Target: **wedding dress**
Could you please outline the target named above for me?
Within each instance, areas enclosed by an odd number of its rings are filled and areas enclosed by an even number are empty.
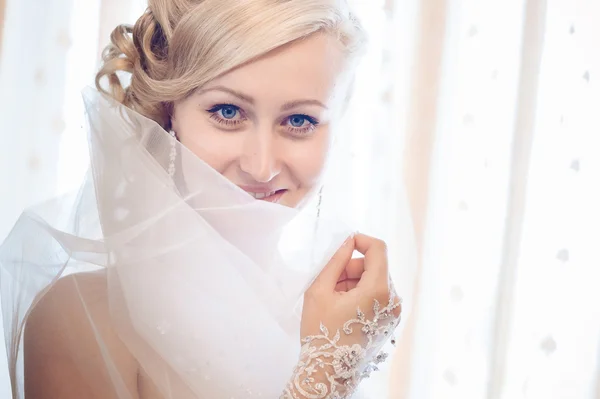
[[[89,276],[75,280],[75,294],[68,302],[81,309],[85,325],[93,332],[94,364],[82,353],[64,353],[78,364],[82,375],[111,386],[117,398],[130,398],[124,376],[104,334],[107,322],[159,393],[166,398],[278,398],[289,379],[300,355],[299,327],[303,293],[352,230],[342,223],[307,209],[299,210],[257,200],[212,169],[163,130],[160,126],[92,89],[83,91],[89,125],[90,169],[78,194],[58,198],[24,212],[0,249],[0,284],[6,343],[14,395],[23,399],[23,338],[25,323],[34,304],[68,276]],[[57,332],[70,338],[79,332],[66,329]],[[105,366],[102,372],[89,367],[100,362]],[[106,308],[106,320],[96,309]],[[168,170],[172,159],[176,168]]]

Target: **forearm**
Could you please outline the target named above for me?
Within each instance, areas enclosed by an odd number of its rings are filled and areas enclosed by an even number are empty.
[[[342,399],[351,398],[362,380],[378,369],[378,365],[386,360],[388,354],[379,351],[388,339],[400,320],[394,316],[394,310],[401,305],[392,295],[388,305],[381,309],[378,301],[375,301],[371,320],[367,319],[364,313],[358,309],[356,318],[346,322],[342,328],[343,334],[336,330],[335,335],[331,337],[327,328],[321,323],[319,334],[309,335],[302,340],[303,345],[301,350],[300,359],[286,388],[280,399]]]
[[[351,398],[362,377],[359,364],[363,363],[360,353],[348,346],[332,346],[331,343],[324,342],[316,345],[305,344],[302,349],[300,360],[280,399],[314,399]]]

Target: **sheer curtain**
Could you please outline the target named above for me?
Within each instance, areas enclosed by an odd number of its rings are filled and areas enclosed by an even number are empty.
[[[393,398],[587,399],[600,398],[600,279],[598,250],[600,213],[598,206],[599,157],[600,51],[600,4],[593,0],[515,0],[500,2],[491,0],[421,1],[419,36],[426,47],[415,52],[413,114],[426,118],[408,125],[405,169],[421,250],[416,306],[395,359]]]
[[[142,0],[88,0],[84,2],[69,0],[5,0],[0,3],[0,40],[0,120],[3,128],[0,132],[0,191],[0,241],[3,240],[24,208],[77,187],[87,167],[87,151],[86,136],[82,130],[83,110],[80,91],[84,86],[92,84],[100,49],[107,43],[109,30],[118,23],[129,22],[144,9]],[[4,344],[0,347],[0,397],[10,397]]]

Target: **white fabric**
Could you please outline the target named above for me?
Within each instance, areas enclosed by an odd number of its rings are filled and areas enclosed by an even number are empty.
[[[109,32],[119,23],[133,23],[145,7],[145,0],[31,1],[7,0],[0,84],[1,114],[4,128],[0,133],[2,140],[0,163],[6,166],[0,170],[0,187],[12,195],[3,197],[0,213],[0,241],[4,238],[23,209],[48,197],[77,188],[88,164],[83,115],[79,92],[81,87],[92,82],[100,50],[107,42]],[[369,33],[370,41],[368,52],[358,71],[354,96],[343,122],[337,160],[329,172],[322,207],[323,214],[341,216],[353,228],[388,241],[390,258],[395,267],[397,290],[405,299],[404,319],[408,318],[415,263],[401,261],[408,255],[412,234],[404,191],[399,177],[403,139],[398,122],[404,119],[391,104],[390,91],[394,82],[401,80],[398,92],[409,86],[409,59],[412,54],[408,32],[414,23],[405,12],[407,5],[416,8],[416,0],[400,4],[397,15],[391,16],[392,5],[399,2],[350,0]],[[372,397],[387,397],[390,371],[387,367],[364,383]],[[0,398],[8,395],[4,364],[0,361]],[[387,40],[394,27],[402,30],[400,40]],[[36,112],[33,118],[23,104],[35,105]],[[402,62],[392,66],[392,57]]]
[[[110,305],[110,324],[164,397],[187,398],[278,397],[290,376],[299,356],[299,315],[303,293],[334,252],[352,232],[344,224],[315,215],[310,208],[302,211],[255,199],[208,166],[153,122],[90,89],[85,92],[87,113],[90,123],[91,170],[77,198],[60,198],[24,214],[0,249],[2,304],[10,364],[16,364],[16,381],[22,396],[22,329],[29,307],[40,299],[37,295],[63,275],[105,269],[107,281],[103,286]],[[120,387],[122,376],[101,335],[97,335],[95,343],[105,359],[105,366],[118,397],[127,398],[129,394]],[[171,144],[177,147],[176,171],[173,180],[167,174]],[[90,324],[99,331],[105,327],[93,312],[85,310]],[[81,293],[80,300],[86,309],[93,307]],[[79,367],[89,367],[85,360]]]

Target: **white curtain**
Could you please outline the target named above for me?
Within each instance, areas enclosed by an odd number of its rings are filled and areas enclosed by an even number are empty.
[[[84,86],[92,85],[101,49],[108,42],[111,29],[119,23],[131,22],[145,9],[143,0],[87,0],[83,2],[68,0],[5,0],[5,16],[2,22],[2,52],[0,56],[0,104],[2,125],[0,153],[0,186],[3,192],[0,213],[0,240],[4,238],[21,211],[26,207],[58,194],[76,188],[87,166],[86,136],[82,129],[83,110],[80,92]]]
[[[4,239],[21,212],[27,207],[69,190],[76,189],[88,165],[86,136],[82,129],[83,109],[80,92],[85,85],[92,85],[100,50],[107,43],[110,30],[119,23],[132,22],[133,16],[141,14],[145,4],[140,0],[88,0],[84,1],[64,0],[7,0],[2,2],[4,17],[1,21],[2,41],[0,57],[0,143],[0,242]],[[0,397],[10,397],[4,344],[0,345]]]
[[[420,11],[421,18],[420,35],[430,50],[439,46],[437,53],[415,56],[417,86],[423,69],[432,71],[424,91],[434,100],[415,105],[415,110],[428,121],[417,121],[407,128],[409,140],[407,171],[421,251],[417,307],[396,358],[394,398],[579,399],[600,399],[600,256],[597,249],[600,238],[600,135],[600,84],[600,3],[595,0],[452,0],[422,1]],[[415,182],[413,167],[423,167],[415,154],[425,154],[428,172],[420,175],[426,182]]]

